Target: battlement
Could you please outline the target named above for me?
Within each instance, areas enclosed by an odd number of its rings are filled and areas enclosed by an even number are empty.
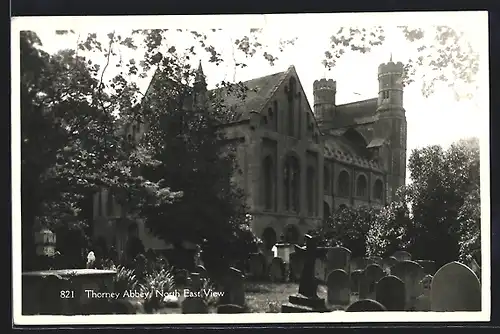
[[[391,61],[387,63],[380,64],[378,68],[378,73],[379,75],[387,73],[398,73],[402,74],[404,71],[404,63],[400,62],[395,63]]]
[[[313,91],[322,90],[327,90],[336,91],[336,81],[335,81],[332,79],[328,79],[322,78],[324,79],[316,80],[314,81],[313,86]]]

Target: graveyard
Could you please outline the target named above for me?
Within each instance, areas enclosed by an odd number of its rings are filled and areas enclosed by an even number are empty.
[[[219,55],[201,33],[178,30],[179,37],[192,36],[192,46],[184,50],[164,43],[173,31],[159,29],[100,35],[89,33],[83,40],[71,29],[44,36],[45,42],[63,36],[76,39],[67,49],[45,50],[36,31],[21,32],[21,191],[22,221],[12,222],[20,230],[23,315],[146,314],[388,312],[481,312],[481,198],[479,179],[479,138],[461,135],[443,141],[423,142],[407,148],[407,135],[423,138],[421,127],[407,128],[406,111],[418,114],[420,103],[403,107],[403,88],[415,79],[407,66],[388,57],[374,59],[373,73],[356,83],[372,81],[379,89],[371,89],[373,98],[341,104],[336,102],[337,82],[318,72],[308,84],[312,94],[307,94],[294,65],[287,64],[285,72],[266,71],[264,76],[208,83],[208,70],[216,77],[220,60],[234,55]],[[252,67],[251,58],[256,52],[272,65],[274,58],[260,42],[253,43],[258,50],[248,50],[248,35],[237,39],[242,60],[241,67]],[[328,38],[346,49],[365,50],[353,44],[349,46],[348,39]],[[137,49],[149,52],[130,56],[127,64],[120,54]],[[117,72],[103,76],[111,60]],[[207,51],[209,62],[195,55]]]
[[[251,254],[244,271],[231,267],[214,281],[198,258],[198,263],[192,271],[173,269],[164,258],[158,259],[138,257],[129,269],[123,266],[101,269],[107,266],[97,266],[94,258],[89,259],[86,269],[51,270],[23,273],[23,311],[27,314],[192,314],[215,313],[272,313],[397,311],[428,312],[481,311],[480,267],[473,267],[476,271],[459,262],[451,262],[437,269],[433,261],[414,260],[407,251],[397,251],[391,257],[351,258],[351,251],[343,247],[318,247],[316,237],[305,235],[305,245],[277,244],[273,253],[266,257],[262,252]]]

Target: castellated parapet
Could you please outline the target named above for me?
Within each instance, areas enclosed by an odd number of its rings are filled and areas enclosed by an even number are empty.
[[[314,81],[313,85],[313,89],[314,91],[319,90],[329,90],[336,91],[336,81],[335,81],[332,79],[328,79],[322,78],[324,79],[316,80]]]
[[[336,85],[336,81],[329,79],[322,79],[314,81],[313,85],[314,105],[319,105],[324,104],[333,106],[335,105]]]
[[[404,63],[400,62],[395,63],[391,61],[387,63],[380,64],[378,68],[378,74],[379,76],[389,74],[397,74],[402,75],[404,72]]]

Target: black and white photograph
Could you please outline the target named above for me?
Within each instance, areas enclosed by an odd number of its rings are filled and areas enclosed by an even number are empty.
[[[488,13],[482,12],[369,13],[75,17],[12,17],[12,183],[13,319],[15,325],[276,323],[490,321],[490,255]]]

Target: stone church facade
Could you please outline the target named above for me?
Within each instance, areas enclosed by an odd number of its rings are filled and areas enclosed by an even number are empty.
[[[334,211],[344,207],[380,207],[395,199],[397,188],[405,184],[407,133],[405,111],[403,107],[403,64],[390,61],[378,67],[379,90],[376,98],[339,105],[335,103],[336,81],[324,79],[314,81],[314,106],[309,104],[295,69],[292,65],[286,71],[243,82],[248,89],[244,100],[223,88],[207,92],[205,78],[200,64],[194,87],[203,97],[215,94],[222,97],[234,117],[224,128],[229,141],[237,143],[238,166],[241,172],[234,176],[234,180],[247,193],[250,212],[253,216],[252,229],[269,247],[282,238],[290,242],[300,242],[304,234],[318,225]],[[94,196],[94,216],[96,233],[110,237],[121,234],[118,250],[126,240],[126,228],[117,226],[121,210],[116,203],[108,204],[106,190]],[[153,238],[140,223],[139,234],[146,248],[165,248],[164,242]],[[146,130],[143,125],[128,126],[128,135],[137,138]],[[114,216],[103,213],[106,207]]]
[[[228,138],[239,141],[237,155],[242,174],[237,177],[238,184],[246,191],[253,218],[253,230],[266,244],[271,245],[282,238],[291,242],[299,242],[304,234],[319,224],[334,211],[344,207],[380,207],[395,199],[397,189],[405,183],[407,134],[405,111],[403,107],[403,64],[391,62],[380,65],[378,69],[379,92],[376,98],[339,105],[335,103],[336,81],[324,79],[313,82],[314,106],[309,104],[298,76],[293,65],[286,71],[244,82],[250,91],[244,101],[235,102],[231,106],[238,119],[233,123],[227,125]],[[232,103],[228,95],[225,99]]]

